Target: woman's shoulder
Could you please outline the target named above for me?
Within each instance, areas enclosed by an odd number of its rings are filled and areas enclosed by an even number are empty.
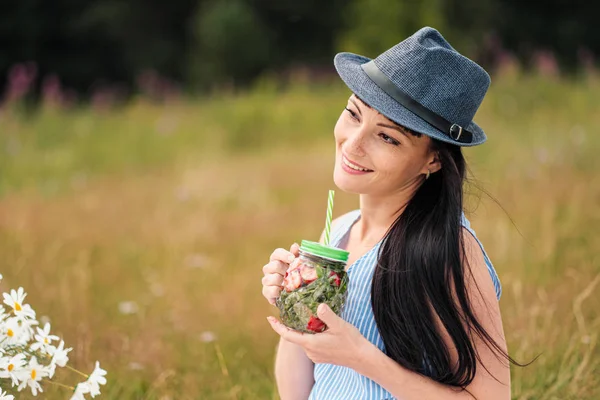
[[[463,227],[464,228],[471,234],[480,246],[482,246],[482,244],[475,231],[471,224],[470,220],[468,219],[463,211],[461,214],[461,223]]]
[[[343,228],[347,224],[352,222],[357,218],[360,213],[360,209],[356,209],[345,213],[334,219],[331,226],[332,231],[336,231]]]
[[[470,224],[471,226],[470,222],[466,216],[464,212],[465,211],[461,211],[461,221],[462,225],[468,229],[471,229]]]
[[[497,299],[499,300],[501,296],[502,292],[502,286],[498,275],[488,254],[485,249],[484,245],[478,237],[469,220],[465,215],[463,210],[461,218],[462,218],[462,226],[471,234],[464,237],[469,239],[474,245],[476,244],[475,248],[479,248],[483,254],[483,257],[489,273],[492,279],[496,292]],[[473,238],[468,238],[471,236]]]
[[[331,224],[331,229],[338,229],[343,227],[343,226],[353,222],[357,219],[360,214],[360,208],[355,209],[357,210],[348,211],[347,213],[341,215],[334,220]]]
[[[347,212],[336,218],[337,221],[339,222],[343,221],[350,220],[357,218],[360,213],[360,209],[359,208]]]

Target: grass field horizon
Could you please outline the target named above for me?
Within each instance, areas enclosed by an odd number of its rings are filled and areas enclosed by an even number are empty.
[[[182,99],[158,105],[140,97],[117,109],[101,110],[85,107],[65,110],[45,106],[31,115],[8,107],[0,112],[0,217],[1,291],[23,286],[29,294],[27,300],[40,315],[49,317],[54,331],[75,349],[70,353],[72,366],[87,372],[98,359],[108,372],[108,382],[101,399],[278,399],[272,371],[277,338],[264,317],[278,313],[261,295],[261,270],[273,249],[304,239],[317,239],[323,227],[327,189],[337,189],[334,217],[358,207],[358,197],[342,192],[333,185],[333,128],[350,92],[339,83],[317,86],[299,83],[281,91],[266,82],[247,92],[210,98]],[[597,399],[600,395],[600,311],[600,134],[599,78],[568,80],[516,74],[494,77],[491,89],[475,119],[489,137],[485,145],[463,149],[472,173],[466,188],[465,212],[498,272],[504,290],[500,302],[510,356],[523,363],[541,354],[528,368],[511,366],[512,399]],[[45,385],[45,399],[66,399],[69,392]],[[78,377],[61,371],[59,382],[76,383]]]

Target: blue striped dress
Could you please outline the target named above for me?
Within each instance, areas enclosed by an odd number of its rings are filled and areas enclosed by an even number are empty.
[[[384,352],[384,344],[377,328],[372,310],[370,296],[372,280],[378,251],[381,241],[349,266],[348,271],[349,283],[346,303],[342,313],[342,318],[357,327],[361,334]],[[309,400],[373,400],[394,399],[393,395],[375,382],[347,367],[334,365],[315,363],[314,376],[315,383],[310,394]],[[331,235],[331,245],[338,246],[346,240],[350,229],[360,217],[360,208],[342,216],[333,228]],[[496,290],[497,299],[499,300],[502,290],[500,281],[492,264],[481,243],[470,226],[470,222],[462,213],[462,223],[475,237],[483,252],[485,261]]]

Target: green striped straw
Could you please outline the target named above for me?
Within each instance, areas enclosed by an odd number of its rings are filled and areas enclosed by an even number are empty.
[[[334,199],[334,190],[329,190],[328,199],[327,211],[326,220],[325,230],[324,243],[327,246],[329,246],[330,240],[330,235],[332,216],[333,207]]]

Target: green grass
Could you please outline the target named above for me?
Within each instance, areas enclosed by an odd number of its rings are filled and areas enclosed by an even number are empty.
[[[327,190],[332,187],[333,127],[349,93],[342,85],[316,86],[301,83],[280,93],[266,83],[248,93],[208,99],[186,99],[158,106],[141,99],[111,111],[42,109],[30,115],[11,108],[0,112],[0,272],[5,276],[0,288],[24,286],[38,315],[50,315],[54,330],[73,346],[72,365],[89,372],[97,358],[109,372],[104,399],[276,399],[272,367],[277,338],[264,318],[277,312],[261,297],[261,269],[272,250],[302,239],[317,239],[321,231]],[[469,219],[491,258],[503,284],[501,306],[510,355],[523,363],[542,353],[536,362],[525,368],[511,367],[513,399],[595,399],[599,397],[600,265],[600,186],[599,79],[571,81],[509,75],[495,78],[489,94],[475,119],[489,135],[487,144],[464,150],[474,175],[467,195]],[[336,196],[336,215],[358,207],[357,198],[340,192]],[[119,313],[119,302],[135,301],[140,311],[130,315]],[[47,388],[47,399],[69,398],[63,389]],[[64,370],[58,377],[60,382],[75,383],[78,378]],[[491,192],[508,214],[477,188]],[[212,333],[216,341],[203,341]]]

